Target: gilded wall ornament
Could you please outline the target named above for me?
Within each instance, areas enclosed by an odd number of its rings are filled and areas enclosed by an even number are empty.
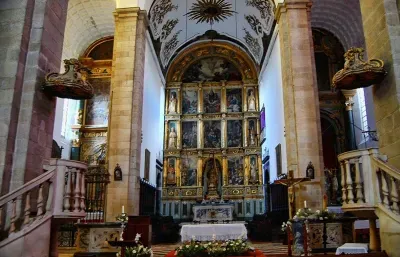
[[[375,84],[381,83],[384,78],[386,74],[384,67],[384,61],[377,59],[372,59],[366,62],[364,60],[364,48],[356,48],[352,47],[344,54],[345,60],[344,68],[335,74],[332,80],[332,88],[335,89],[347,89],[347,90],[360,88],[369,86]]]
[[[76,59],[65,59],[64,62],[65,71],[63,74],[55,73],[50,73],[45,76],[45,82],[42,88],[43,91],[53,96],[61,98],[75,99],[78,100],[84,99],[88,99],[92,98],[94,94],[94,90],[88,80],[88,75],[91,73],[90,70],[85,67]]]
[[[215,22],[219,22],[224,20],[231,16],[235,13],[232,9],[232,4],[227,2],[224,0],[200,0],[192,4],[192,6],[187,14],[190,20],[197,20],[197,23],[204,23],[202,22],[210,23],[211,25]]]

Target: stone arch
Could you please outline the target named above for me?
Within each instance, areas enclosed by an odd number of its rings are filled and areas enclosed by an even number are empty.
[[[98,0],[94,1],[74,0],[69,0],[67,13],[67,17],[64,36],[63,59],[70,58],[75,58],[83,55],[86,49],[95,41],[105,37],[114,35],[115,27],[113,13],[115,11],[116,5],[115,0]]]
[[[314,1],[311,10],[311,23],[312,27],[325,29],[335,35],[341,42],[346,51],[348,49],[353,46],[362,47],[365,45],[362,19],[359,0],[317,0],[319,1]]]
[[[237,69],[241,71],[243,80],[253,82],[257,81],[258,70],[257,67],[249,56],[240,48],[230,43],[218,41],[219,42],[206,42],[196,43],[190,46],[177,55],[170,65],[168,69],[166,78],[167,82],[180,82],[187,68],[192,64],[201,59],[209,57],[220,57],[226,59],[236,66]]]

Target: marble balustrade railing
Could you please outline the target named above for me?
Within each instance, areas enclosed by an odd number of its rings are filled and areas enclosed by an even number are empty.
[[[342,209],[350,211],[365,210],[377,208],[383,208],[385,211],[395,215],[397,220],[400,222],[399,202],[400,180],[400,171],[384,161],[385,157],[379,155],[378,149],[374,148],[358,150],[342,153],[338,157],[341,169],[341,175],[342,197],[343,202]]]
[[[0,223],[1,241],[10,235],[26,228],[45,216],[49,216],[60,219],[79,219],[85,217],[85,173],[87,170],[87,165],[81,162],[58,159],[50,159],[48,163],[43,167],[44,173],[11,192],[5,195],[0,197]]]

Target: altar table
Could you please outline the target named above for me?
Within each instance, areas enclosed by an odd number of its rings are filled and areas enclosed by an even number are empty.
[[[213,241],[213,235],[215,235],[215,239],[219,241],[233,239],[247,239],[247,230],[244,224],[200,224],[196,225],[183,225],[181,231],[181,241],[183,242],[192,240],[194,235],[195,240],[200,241]]]
[[[206,205],[202,204],[203,205],[195,205],[193,206],[193,210],[194,216],[193,221],[199,222],[218,221],[232,221],[233,219],[233,205],[229,204],[210,204]]]
[[[337,248],[336,253],[336,255],[347,254],[355,254],[368,253],[368,244],[358,243],[347,243]]]

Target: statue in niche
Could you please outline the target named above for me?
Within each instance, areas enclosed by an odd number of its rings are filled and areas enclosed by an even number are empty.
[[[258,181],[258,179],[257,166],[255,157],[252,157],[250,160],[250,182],[253,183],[257,183]]]
[[[175,131],[175,128],[173,127],[171,127],[169,135],[168,146],[170,148],[176,148],[177,135]]]
[[[212,158],[207,161],[205,168],[205,173],[204,184],[208,187],[205,191],[209,197],[210,196],[219,197],[219,191],[218,193],[219,187],[219,181],[220,167],[219,163],[216,159]]]
[[[170,160],[169,163],[169,165],[167,173],[167,183],[165,184],[170,185],[174,185],[176,184],[175,173],[175,165],[174,160]]]
[[[248,111],[255,111],[256,109],[256,99],[254,95],[254,91],[255,90],[251,89],[249,91],[248,100],[247,98],[248,102]]]
[[[176,109],[177,101],[176,92],[171,92],[170,97],[168,111],[169,114],[176,114]]]
[[[257,135],[255,127],[255,122],[254,120],[250,120],[249,125],[250,126],[249,130],[250,138],[249,142],[250,146],[254,146],[256,145],[256,141]]]

